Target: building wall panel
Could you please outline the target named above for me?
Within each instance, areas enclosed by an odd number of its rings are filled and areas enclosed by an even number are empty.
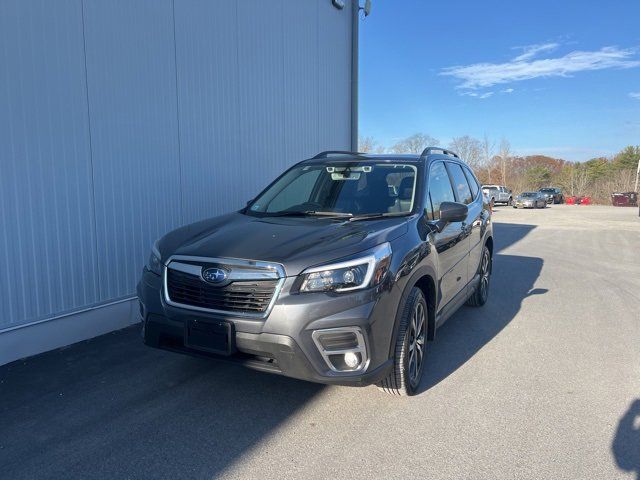
[[[0,263],[0,329],[73,310],[98,301],[96,260],[90,160],[90,147],[83,46],[82,5],[78,0],[41,1],[3,0],[0,4]]]
[[[173,32],[173,8],[171,0],[92,0],[85,3],[84,10],[87,73],[94,186],[100,300],[108,300],[133,294],[151,244],[160,236],[180,224],[181,208],[180,168]]]
[[[134,295],[136,282],[154,239],[180,225],[239,208],[288,166],[323,149],[349,149],[350,139],[350,98],[351,60],[350,5],[339,11],[327,0],[36,0],[3,0],[0,4],[0,263],[0,331],[78,312],[88,312],[65,317],[65,327],[75,331],[72,338],[86,337],[92,328],[85,323],[104,317],[88,314],[90,310]]]
[[[240,120],[238,109],[239,75],[237,16],[237,2],[198,0],[183,0],[175,2],[176,52],[177,75],[184,210],[184,221],[188,222],[209,217],[236,207],[243,200],[237,190],[244,172],[240,170],[238,162],[241,142],[239,130]]]

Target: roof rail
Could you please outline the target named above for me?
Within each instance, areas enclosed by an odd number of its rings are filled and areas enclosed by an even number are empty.
[[[450,150],[441,147],[431,146],[433,147],[428,147],[424,149],[420,157],[424,157],[431,154],[431,153],[435,151],[442,152],[442,154],[455,157],[456,158],[460,158],[456,153]]]
[[[365,154],[358,152],[345,151],[335,150],[330,150],[326,151],[323,151],[311,158],[315,159],[326,158],[330,156],[331,155],[347,155],[360,156],[364,156]]]

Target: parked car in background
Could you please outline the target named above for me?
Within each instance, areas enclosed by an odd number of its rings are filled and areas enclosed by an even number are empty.
[[[340,152],[323,152],[290,168],[240,211],[181,227],[156,241],[137,288],[146,345],[188,354],[231,360],[258,370],[321,383],[361,386],[374,383],[391,394],[412,395],[417,391],[424,368],[429,339],[433,341],[436,329],[463,304],[479,307],[487,301],[492,264],[493,243],[491,211],[483,199],[479,183],[471,169],[452,152],[432,146],[419,155],[370,155]]]
[[[495,204],[499,203],[507,205],[512,205],[513,199],[512,191],[505,186],[501,185],[483,185],[482,188],[484,194],[489,198],[489,202],[492,206]]]
[[[561,189],[552,187],[540,188],[539,192],[543,194],[549,204],[559,204],[564,203],[564,197]]]
[[[539,192],[524,192],[517,196],[515,201],[513,205],[514,208],[546,208],[547,204],[547,200],[546,196]]]

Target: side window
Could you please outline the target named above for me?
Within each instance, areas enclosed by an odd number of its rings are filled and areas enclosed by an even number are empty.
[[[474,199],[477,198],[478,192],[480,187],[475,177],[472,173],[468,168],[464,167],[463,170],[465,175],[467,179]]]
[[[447,168],[451,174],[454,187],[458,201],[467,205],[471,203],[473,199],[469,185],[467,180],[460,165],[454,163],[448,162]]]
[[[431,220],[438,220],[440,217],[440,206],[443,201],[455,202],[455,198],[449,177],[443,162],[437,162],[431,166],[429,174],[429,194],[431,206],[431,211],[429,216]],[[430,204],[428,201],[424,203]]]

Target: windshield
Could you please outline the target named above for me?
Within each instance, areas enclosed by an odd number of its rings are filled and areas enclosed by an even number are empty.
[[[350,163],[340,162],[327,162],[315,164],[303,164],[295,167],[288,171],[250,204],[246,211],[250,214],[277,215],[295,214],[318,215],[334,213],[338,216],[344,215],[408,214],[413,210],[416,190],[417,166],[412,164],[400,163],[365,162],[355,161]]]
[[[520,195],[523,197],[537,197],[537,193],[535,192],[525,192]]]
[[[555,189],[551,188],[544,188],[539,190],[541,191],[539,192],[548,193],[555,193]]]

